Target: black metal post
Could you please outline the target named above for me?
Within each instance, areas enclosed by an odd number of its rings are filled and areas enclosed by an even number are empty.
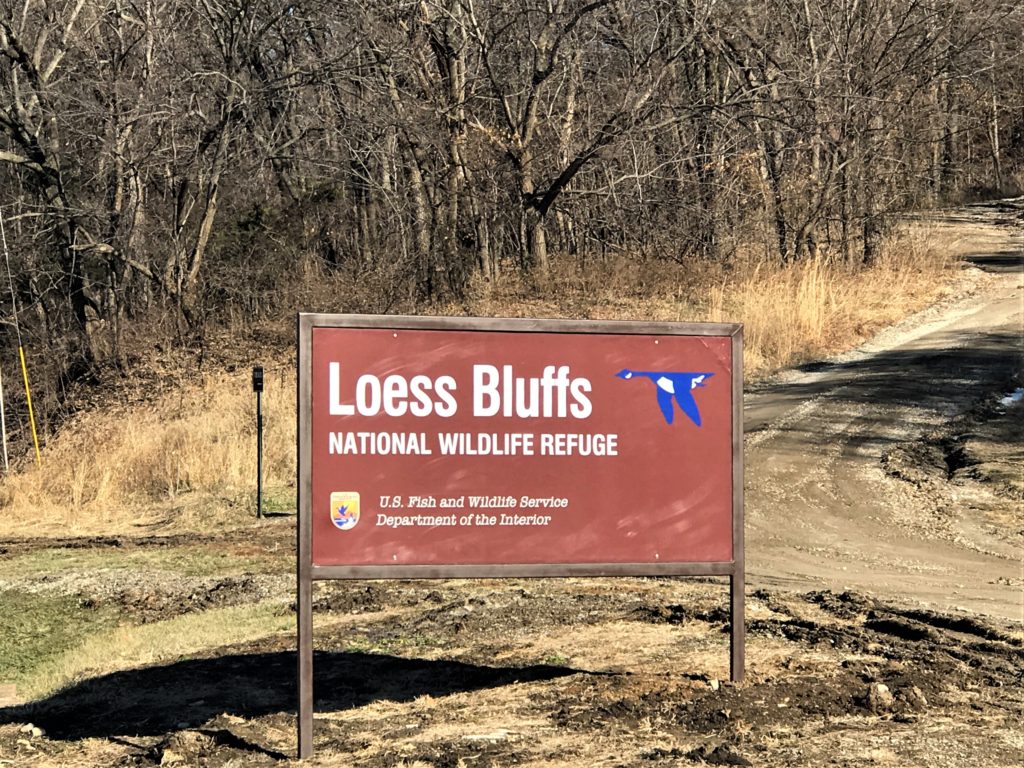
[[[253,368],[252,377],[253,388],[256,394],[256,416],[257,438],[257,492],[256,503],[258,520],[262,518],[262,440],[263,436],[262,395],[264,380],[262,367],[257,366]]]

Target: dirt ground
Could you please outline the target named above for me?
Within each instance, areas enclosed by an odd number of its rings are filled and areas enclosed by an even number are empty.
[[[747,608],[747,677],[739,685],[728,682],[728,589],[721,579],[623,579],[320,583],[315,588],[316,765],[463,768],[510,766],[1018,766],[1024,763],[1024,576],[1022,572],[1024,407],[1010,396],[1022,382],[1024,201],[968,208],[943,219],[944,232],[962,239],[966,261],[960,292],[845,356],[785,373],[748,393],[746,410]],[[0,676],[0,766],[263,766],[295,764],[295,638],[285,630],[148,664],[81,676],[41,699],[24,703]],[[263,604],[286,621],[294,612],[293,517],[279,515],[242,530],[214,534],[53,540],[0,538],[0,600],[61,601],[72,608],[64,627],[47,625],[54,644],[91,616],[130,627],[164,627],[183,616]]]

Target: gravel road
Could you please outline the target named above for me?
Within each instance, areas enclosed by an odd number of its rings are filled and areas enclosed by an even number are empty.
[[[967,264],[958,294],[910,318],[842,357],[789,373],[749,394],[746,401],[746,494],[748,571],[755,587],[857,589],[902,602],[949,610],[964,610],[1024,621],[1021,502],[960,470],[965,458],[955,451],[965,434],[980,426],[963,415],[981,411],[998,416],[998,400],[1020,385],[1024,310],[1024,198],[966,208],[938,219],[939,230],[958,240]],[[921,463],[910,471],[892,471],[895,464]],[[1002,406],[1016,410],[1003,418],[1021,419],[1020,405]]]

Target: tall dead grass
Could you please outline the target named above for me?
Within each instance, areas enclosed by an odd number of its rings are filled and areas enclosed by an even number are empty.
[[[256,462],[255,399],[247,372],[208,376],[170,396],[163,396],[143,406],[82,413],[45,445],[42,468],[29,464],[5,480],[0,488],[0,525],[7,529],[46,530],[54,535],[169,522],[201,529],[253,514]],[[270,488],[294,485],[295,391],[293,372],[283,368],[268,372],[264,401],[264,483]]]
[[[879,328],[935,300],[950,283],[951,251],[923,225],[914,225],[892,239],[871,269],[855,269],[837,260],[822,258],[785,265],[768,265],[760,259],[738,259],[726,267],[717,264],[681,265],[620,260],[586,266],[560,264],[554,279],[557,288],[538,298],[526,288],[499,293],[480,288],[467,304],[439,308],[441,314],[742,322],[745,327],[745,372],[753,376],[853,346]],[[8,532],[108,532],[146,525],[205,530],[217,526],[252,522],[256,458],[254,401],[247,370],[243,373],[213,375],[143,406],[82,414],[45,445],[43,469],[29,465],[0,484],[0,527]],[[268,369],[265,396],[264,479],[269,490],[287,496],[294,494],[295,434],[294,371],[284,366]]]
[[[712,286],[702,319],[714,322],[743,322],[746,373],[756,375],[852,347],[879,329],[891,324],[937,299],[948,287],[953,261],[950,250],[937,240],[930,229],[922,225],[907,228],[891,238],[873,265],[865,270],[829,257],[798,261],[788,265],[771,265],[759,260],[739,261],[733,270]]]
[[[738,322],[744,324],[745,370],[749,376],[759,376],[779,368],[852,347],[879,329],[927,305],[947,290],[956,256],[972,250],[963,240],[926,222],[907,223],[888,239],[870,269],[826,255],[785,265],[764,259],[762,252],[742,254],[727,264],[711,262],[670,263],[620,259],[592,262],[583,269],[576,263],[557,263],[551,282],[556,288],[538,299],[525,290],[477,288],[476,297],[466,306],[449,306],[443,314],[475,314],[485,316],[521,316],[704,322]]]

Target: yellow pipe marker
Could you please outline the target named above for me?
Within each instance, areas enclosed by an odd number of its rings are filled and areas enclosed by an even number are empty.
[[[37,461],[37,465],[41,468],[41,455],[37,433],[34,417],[33,407],[31,397],[26,362],[23,347],[19,345],[19,353],[24,382],[26,393],[31,429]]]

